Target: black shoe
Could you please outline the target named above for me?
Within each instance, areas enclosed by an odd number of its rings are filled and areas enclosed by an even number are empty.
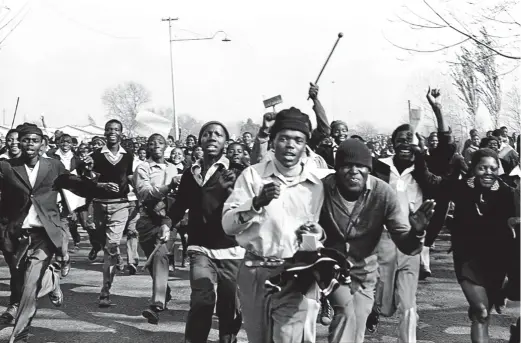
[[[319,320],[321,324],[325,326],[329,326],[331,323],[333,314],[333,310],[327,298],[326,297],[322,297],[321,301],[321,305],[319,313]]]
[[[92,261],[96,260],[97,256],[99,252],[99,251],[93,248],[92,248],[88,255],[88,259],[91,261]]]
[[[427,278],[432,276],[432,275],[431,271],[427,270],[420,270],[419,275],[419,280],[422,281],[426,280]]]
[[[142,316],[148,320],[148,323],[152,324],[157,325],[159,321],[159,314],[155,311],[153,309],[149,308],[150,309],[147,309],[142,312]]]
[[[61,262],[61,266],[60,267],[61,271],[61,275],[62,277],[66,277],[69,273],[71,268],[71,260],[69,256],[68,260],[65,261],[65,260]]]
[[[63,303],[64,297],[63,293],[60,287],[59,278],[60,277],[56,277],[55,282],[55,288],[48,295],[51,302],[55,307],[61,307]]]
[[[134,275],[136,274],[138,269],[136,265],[134,264],[129,264],[128,267],[129,275]]]
[[[108,296],[104,297],[101,297],[100,295],[99,302],[99,308],[107,308],[112,306],[112,303]]]
[[[6,324],[12,322],[16,317],[18,309],[19,304],[12,304],[8,306],[5,312],[0,315],[0,320]]]
[[[377,330],[379,322],[379,311],[373,309],[371,313],[369,315],[366,322],[366,328],[369,333],[375,333]]]

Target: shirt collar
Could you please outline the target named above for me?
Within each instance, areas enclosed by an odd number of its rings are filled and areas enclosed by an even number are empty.
[[[511,171],[510,176],[516,176],[521,177],[521,170],[519,165],[517,166]]]
[[[301,159],[300,163],[303,169],[300,178],[301,182],[308,180],[313,183],[320,184],[321,182],[320,178],[313,173],[308,163],[306,163],[305,159]],[[262,177],[264,178],[281,175],[281,173],[276,169],[275,164],[271,158],[270,160],[266,161],[265,167],[262,173]]]
[[[210,168],[214,166],[221,165],[226,169],[230,168],[229,167],[229,161],[227,157],[223,154],[220,159],[213,164]],[[202,169],[203,161],[202,157],[201,159],[195,161],[192,166],[191,168],[192,174],[196,174],[194,173],[196,169]]]
[[[390,156],[390,157],[379,159],[381,162],[389,166],[391,171],[392,172],[400,176],[402,176],[411,173],[414,169],[414,164],[407,168],[402,172],[402,174],[399,173],[394,164],[393,156]]]
[[[147,161],[150,167],[157,167],[161,169],[165,169],[170,166],[170,164],[165,158],[164,163],[159,163],[155,161],[151,158],[150,157]]]
[[[108,153],[112,154],[112,153],[108,148],[106,145],[101,149],[101,153],[106,154],[104,153]],[[126,151],[120,144],[117,154],[125,154],[126,152]]]

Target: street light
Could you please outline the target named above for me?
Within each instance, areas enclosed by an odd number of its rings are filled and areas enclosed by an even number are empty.
[[[177,18],[173,19],[169,18],[167,19],[163,19],[163,21],[169,21],[170,53],[171,74],[172,94],[173,109],[174,131],[174,138],[176,142],[179,138],[179,131],[176,112],[175,107],[175,101],[174,82],[173,61],[172,46],[172,42],[190,41],[207,40],[213,40],[216,36],[220,34],[224,34],[223,42],[230,42],[230,40],[225,32],[221,30],[214,33],[214,35],[209,37],[194,38],[176,39],[172,39],[171,32],[171,26],[170,22],[173,20],[177,20]]]

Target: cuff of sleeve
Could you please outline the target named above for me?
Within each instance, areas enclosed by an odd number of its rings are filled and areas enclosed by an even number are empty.
[[[239,218],[242,223],[245,223],[253,219],[256,215],[260,215],[263,211],[263,207],[259,210],[254,209],[253,204],[253,199],[249,199],[244,203],[236,208],[237,213],[239,214]]]
[[[426,236],[426,231],[424,230],[422,234],[418,234],[418,233],[415,234],[416,238],[420,239],[420,240],[425,238]]]
[[[269,132],[265,129],[260,128],[259,133],[258,132],[257,138],[261,143],[266,142],[269,136]]]

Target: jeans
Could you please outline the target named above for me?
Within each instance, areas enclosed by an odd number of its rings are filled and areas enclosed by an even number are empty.
[[[217,310],[217,315],[219,319],[219,330],[220,342],[232,342],[240,329],[242,320],[238,305],[236,276],[241,260],[219,260],[211,259],[202,253],[190,252],[190,284],[191,288],[190,309],[188,315],[185,332],[185,342],[196,343],[206,343],[212,324],[212,318],[215,306]],[[214,290],[217,285],[217,292]]]
[[[100,298],[104,298],[110,296],[110,290],[116,271],[116,267],[120,253],[119,248],[125,226],[127,222],[129,213],[129,202],[119,203],[105,203],[93,202],[94,220],[97,230],[105,234],[104,251],[103,280],[103,286],[100,294]]]

